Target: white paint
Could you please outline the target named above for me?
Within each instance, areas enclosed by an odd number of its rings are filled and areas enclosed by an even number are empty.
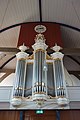
[[[68,93],[69,101],[80,101],[80,87],[79,86],[75,87],[74,86],[70,87],[67,87]]]
[[[4,73],[0,73],[0,78],[6,74]]]
[[[13,86],[13,83],[15,75],[13,72],[12,74],[11,74],[4,79],[0,84],[0,86]]]
[[[78,78],[71,74],[71,78],[73,79],[73,86],[79,86],[80,88],[80,80]]]
[[[29,54],[28,54],[25,52],[18,52],[16,55],[17,59],[21,59],[22,58],[26,59],[27,58]]]
[[[80,80],[76,77],[73,75],[68,73],[66,69],[64,67],[65,77],[65,78],[67,86],[80,86]]]
[[[43,34],[37,34],[35,38],[35,43],[36,44],[32,45],[32,48],[35,50],[33,51],[40,49],[45,50],[49,47],[45,44],[45,39]]]
[[[12,88],[14,87],[10,86],[0,86],[0,102],[10,102],[11,97],[12,93]]]

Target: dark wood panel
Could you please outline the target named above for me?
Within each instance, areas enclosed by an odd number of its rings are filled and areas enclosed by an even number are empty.
[[[60,111],[60,120],[80,120],[80,110],[66,110],[64,111]]]
[[[23,118],[24,116],[23,120],[56,120],[57,119],[56,116],[56,111],[52,110],[49,111],[49,110],[43,112],[45,113],[41,114],[36,114],[35,109],[34,111],[28,110],[30,111],[23,111]],[[59,111],[60,113],[60,120],[80,120],[80,110],[61,110]],[[20,120],[20,111],[0,111],[0,120]]]
[[[24,114],[24,120],[56,120],[56,111],[44,111],[44,113],[42,114],[36,114],[36,111],[26,111]]]
[[[0,111],[0,120],[20,120],[20,112],[18,111]]]
[[[55,46],[53,45],[56,43],[61,46],[63,46],[62,39],[61,35],[60,26],[59,24],[43,22],[44,23],[41,23],[42,26],[43,24],[46,28],[46,31],[42,34],[44,35],[46,40],[46,44],[50,46],[49,47]],[[35,31],[34,29],[35,27],[36,26],[41,24],[39,23],[31,23],[27,24],[23,24],[21,25],[19,37],[18,42],[18,46],[22,45],[24,42],[25,45],[30,47],[35,43],[34,39],[37,33]]]

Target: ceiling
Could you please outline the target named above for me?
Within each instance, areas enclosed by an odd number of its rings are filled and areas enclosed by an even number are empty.
[[[0,69],[4,68],[5,69],[15,69],[16,63],[15,52],[8,51],[4,48],[17,48],[17,44],[20,30],[21,23],[34,22],[43,22],[45,21],[50,22],[59,23],[61,27],[62,41],[63,39],[64,48],[73,48],[76,49],[77,47],[80,52],[80,0],[0,0]],[[65,56],[64,61],[64,63],[67,69],[73,71],[80,71],[80,54],[76,55],[70,55],[72,54]],[[2,47],[2,51],[1,49]],[[7,53],[5,52],[7,51]]]
[[[42,17],[42,21],[46,21],[55,22],[66,24],[80,29],[80,0],[22,0],[24,1],[20,0],[0,0],[0,19],[1,23],[0,28],[1,29],[8,27],[12,25],[24,22],[31,22],[40,21],[40,2],[41,4],[41,9]]]

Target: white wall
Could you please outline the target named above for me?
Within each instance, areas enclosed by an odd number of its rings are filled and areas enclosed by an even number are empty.
[[[3,80],[0,84],[0,102],[10,102],[11,96],[12,95],[13,83],[15,74],[13,73],[11,74]]]
[[[15,73],[13,73],[11,74],[4,79],[0,84],[0,86],[13,86],[14,79]]]

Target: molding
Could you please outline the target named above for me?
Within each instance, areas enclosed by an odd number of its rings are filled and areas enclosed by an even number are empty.
[[[41,24],[40,23],[40,21],[35,21],[37,22],[24,22],[12,25],[7,27],[0,30],[0,34],[1,33],[7,30],[21,25],[24,24],[37,23]],[[65,27],[75,30],[79,32],[80,32],[80,28],[74,27],[67,24],[56,22],[52,22],[48,21],[50,22],[44,21],[41,23],[49,23],[58,24]]]
[[[0,69],[0,73],[7,73],[8,72],[15,73],[15,69]]]

